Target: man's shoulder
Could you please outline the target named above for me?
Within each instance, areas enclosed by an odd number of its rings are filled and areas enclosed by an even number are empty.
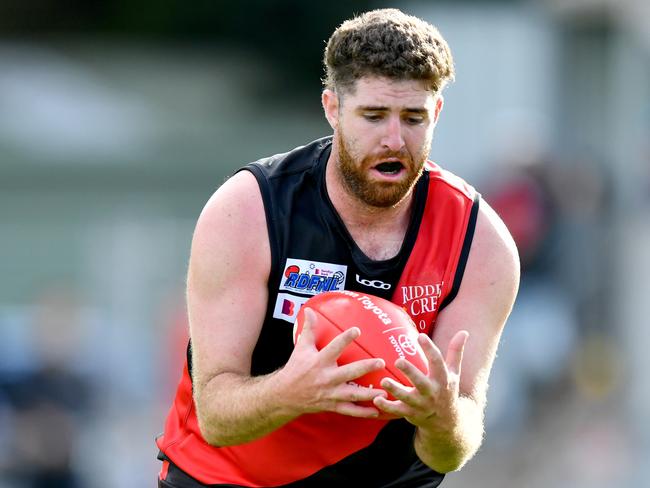
[[[481,273],[499,276],[516,290],[518,286],[520,267],[519,257],[516,245],[506,226],[498,215],[489,205],[486,201],[481,199],[472,251],[478,264],[477,268]]]
[[[196,276],[201,276],[204,282],[209,282],[215,278],[209,274],[216,270],[233,269],[238,267],[242,270],[251,269],[262,269],[265,273],[269,267],[270,255],[265,214],[260,191],[255,178],[250,173],[240,172],[230,178],[211,196],[198,217],[192,240],[191,261]]]
[[[252,162],[241,168],[251,171],[257,174],[261,174],[270,179],[292,174],[303,172],[313,167],[320,159],[324,151],[330,149],[332,137],[328,136],[313,141],[307,144],[296,147],[287,152],[275,154]]]
[[[460,193],[470,200],[474,200],[477,196],[477,192],[475,188],[461,177],[450,171],[442,167],[434,161],[426,160],[424,168],[428,175],[429,181],[433,184],[441,184],[453,191]]]

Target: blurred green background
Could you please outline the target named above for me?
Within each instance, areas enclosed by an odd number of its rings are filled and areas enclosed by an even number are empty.
[[[180,374],[186,338],[184,280],[194,222],[207,198],[238,166],[330,133],[320,108],[321,53],[332,30],[355,12],[392,5],[436,24],[448,41],[456,60],[457,80],[445,91],[445,107],[434,137],[431,158],[471,182],[501,214],[519,244],[524,271],[520,295],[505,333],[492,376],[485,446],[466,468],[447,477],[446,486],[522,487],[645,486],[650,475],[650,383],[644,373],[650,369],[650,214],[650,3],[644,0],[436,1],[194,1],[88,1],[4,0],[0,5],[0,447],[0,488],[153,486],[158,468],[154,438],[160,432]]]

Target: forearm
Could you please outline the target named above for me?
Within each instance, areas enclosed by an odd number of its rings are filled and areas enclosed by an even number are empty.
[[[286,402],[282,401],[284,396],[277,389],[277,372],[268,375],[253,377],[232,373],[222,373],[212,378],[203,386],[195,389],[194,399],[202,435],[209,444],[220,446],[240,444],[257,439],[280,427],[296,417],[300,414]]]
[[[416,452],[422,462],[437,471],[443,473],[458,470],[478,451],[483,439],[483,405],[470,398],[459,396],[456,410],[448,420],[437,422],[435,417],[430,425],[422,426],[417,429],[414,443]]]

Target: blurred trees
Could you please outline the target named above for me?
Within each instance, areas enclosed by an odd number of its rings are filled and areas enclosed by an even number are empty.
[[[231,48],[259,55],[271,65],[281,67],[277,76],[273,77],[276,86],[266,86],[269,92],[285,92],[288,85],[293,96],[319,89],[322,53],[326,41],[335,27],[355,13],[372,8],[376,3],[369,0],[350,2],[343,0],[331,0],[327,2],[308,2],[297,0],[278,0],[274,1],[256,0],[235,1],[197,0],[188,3],[181,0],[142,0],[135,2],[124,0],[69,0],[64,2],[53,0],[4,0],[0,5],[0,35],[20,38],[69,35],[162,41],[171,41],[197,43],[209,46],[217,44],[222,48]]]

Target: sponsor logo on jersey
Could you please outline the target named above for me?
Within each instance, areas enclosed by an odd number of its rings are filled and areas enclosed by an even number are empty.
[[[432,321],[439,310],[440,302],[444,285],[443,281],[437,283],[418,285],[411,285],[401,286],[398,292],[402,302],[401,305],[411,317],[420,331],[424,332],[429,330]]]
[[[281,313],[284,315],[290,316],[294,316],[295,308],[295,304],[292,300],[284,299],[283,298]]]
[[[357,274],[355,274],[356,280],[359,283],[367,287],[370,287],[387,290],[390,289],[392,285],[388,283],[383,282],[379,280],[370,280],[362,278]]]
[[[286,321],[293,324],[301,307],[309,298],[296,296],[286,293],[278,293],[274,309],[273,317],[279,319]]]
[[[338,264],[318,262],[299,259],[288,258],[286,262],[279,289],[310,295],[316,295],[323,292],[344,289],[347,271],[347,266]]]
[[[443,282],[424,285],[406,286],[401,287],[402,304],[412,317],[416,317],[422,314],[436,312],[439,306],[439,302],[442,292]]]

